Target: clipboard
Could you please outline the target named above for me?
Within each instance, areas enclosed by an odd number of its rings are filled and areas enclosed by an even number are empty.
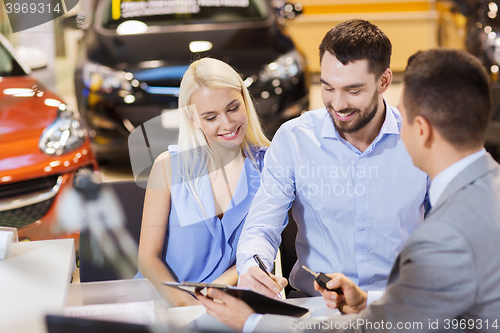
[[[206,296],[207,290],[209,288],[215,288],[227,293],[232,296],[240,299],[250,306],[256,313],[263,314],[274,314],[291,316],[296,317],[301,317],[309,311],[307,308],[302,307],[268,297],[248,289],[220,284],[188,282],[175,282],[167,281],[162,284],[187,292],[196,298],[195,293],[197,291]]]

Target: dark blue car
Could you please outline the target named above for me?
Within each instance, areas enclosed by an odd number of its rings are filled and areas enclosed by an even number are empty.
[[[285,17],[292,17],[301,11],[299,5],[283,4],[274,6],[266,0],[161,0],[139,1],[103,0],[97,2],[91,23],[86,24],[81,16],[76,19],[85,30],[84,38],[80,43],[81,51],[75,75],[78,106],[91,136],[99,160],[111,160],[128,155],[127,140],[129,133],[150,119],[161,116],[158,129],[170,135],[170,141],[175,142],[177,134],[176,111],[180,80],[188,66],[195,59],[208,56],[226,61],[239,72],[255,100],[263,124],[270,138],[283,122],[299,115],[309,107],[309,79],[305,59],[286,32],[283,23]]]

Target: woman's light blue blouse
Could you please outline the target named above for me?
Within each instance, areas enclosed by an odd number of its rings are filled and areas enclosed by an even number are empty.
[[[236,248],[241,231],[253,199],[260,185],[260,170],[262,170],[264,154],[267,148],[251,148],[256,164],[248,158],[245,159],[244,165],[230,203],[223,216],[222,220],[215,215],[215,205],[209,176],[206,172],[200,177],[198,189],[202,190],[198,194],[204,208],[205,214],[182,179],[177,166],[180,155],[177,146],[168,146],[171,155],[172,169],[171,206],[163,253],[165,263],[174,277],[178,281],[205,282],[211,282],[236,263]],[[134,278],[142,278],[140,271]]]

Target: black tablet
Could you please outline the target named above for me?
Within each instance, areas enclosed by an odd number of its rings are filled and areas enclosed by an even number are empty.
[[[172,282],[168,281],[163,283],[168,286],[182,290],[189,293],[194,296],[196,291],[200,292],[201,294],[206,295],[207,289],[212,288],[218,289],[240,299],[249,305],[256,313],[265,314],[275,314],[292,316],[297,317],[301,317],[309,311],[308,309],[268,297],[248,289],[219,284],[188,282]]]

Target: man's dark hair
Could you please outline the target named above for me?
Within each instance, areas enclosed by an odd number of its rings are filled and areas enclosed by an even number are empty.
[[[403,102],[410,125],[417,115],[421,115],[433,126],[438,130],[445,140],[457,147],[471,148],[483,145],[486,130],[491,114],[491,95],[488,76],[484,68],[478,59],[464,51],[445,49],[435,49],[427,51],[420,51],[409,58],[407,67],[404,76],[404,89]]]
[[[386,35],[376,26],[365,20],[356,19],[343,22],[337,25],[328,32],[323,39],[319,48],[320,52],[320,64],[326,51],[330,52],[333,55],[344,65],[357,60],[368,59],[369,70],[378,77],[383,74],[386,69],[390,67],[390,61],[392,49],[392,44]]]

